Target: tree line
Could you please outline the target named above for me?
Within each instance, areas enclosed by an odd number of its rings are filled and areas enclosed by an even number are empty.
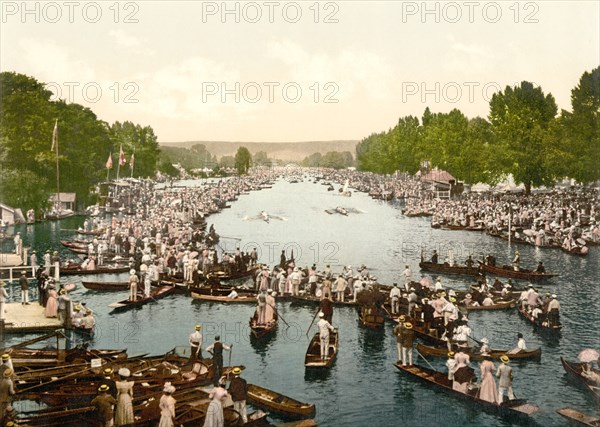
[[[566,176],[584,184],[600,180],[600,66],[589,72],[585,72],[571,92],[571,111],[559,110],[552,93],[545,94],[542,89],[527,81],[513,87],[507,86],[504,90],[493,95],[490,101],[488,118],[467,118],[458,108],[446,113],[433,113],[427,107],[420,120],[414,116],[401,117],[396,125],[386,132],[375,133],[360,141],[356,149],[357,161],[360,169],[380,173],[406,172],[414,175],[425,161],[431,166],[446,170],[458,179],[471,184],[480,182],[495,185],[508,174],[512,174],[516,182],[524,184],[526,192],[530,192],[532,186],[550,185]]]
[[[50,193],[56,192],[56,151],[51,149],[55,127],[58,146],[60,174],[60,192],[77,192],[77,200],[83,204],[93,203],[95,196],[90,192],[96,184],[106,179],[110,154],[112,163],[111,176],[115,177],[121,146],[125,156],[125,164],[121,166],[120,177],[146,177],[155,175],[158,165],[159,151],[157,139],[151,126],[143,126],[127,121],[110,124],[99,119],[91,109],[75,103],[67,103],[63,100],[52,101],[52,92],[46,89],[45,84],[25,75],[12,72],[1,72],[0,77],[0,185],[0,200],[7,204],[24,210],[33,209],[39,212],[47,208]]]

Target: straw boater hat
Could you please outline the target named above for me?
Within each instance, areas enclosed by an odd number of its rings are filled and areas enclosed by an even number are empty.
[[[401,315],[398,317],[398,321],[400,322],[404,322],[406,318],[405,315]]]
[[[4,281],[0,281],[0,287],[6,286],[6,283]]]
[[[450,358],[454,358],[455,354],[455,352],[451,351],[447,353],[447,356]]]
[[[127,368],[120,368],[118,371],[118,375],[122,377],[129,377],[130,375],[130,370]]]
[[[6,360],[10,359],[10,355],[6,353],[4,354],[2,354],[1,358],[3,359],[1,360]]]
[[[412,329],[413,327],[412,323],[410,322],[405,322],[404,325],[404,327],[408,329]]]
[[[232,369],[232,374],[235,375],[240,375],[241,373],[241,369],[238,367],[236,367]]]
[[[130,270],[130,275],[133,275],[137,272],[133,269]]]
[[[197,331],[201,330],[201,325],[195,325],[195,330]]]
[[[322,311],[318,313],[319,318],[320,317],[324,317],[324,313]]]
[[[556,294],[552,294],[551,298],[556,299],[557,297],[557,295]]]
[[[102,384],[98,389],[99,392],[108,392],[109,390],[109,386],[106,384]]]
[[[487,344],[489,343],[489,340],[485,337],[481,339],[481,342]]]
[[[500,358],[501,362],[505,364],[509,363],[510,360],[508,356],[506,355],[502,355]]]
[[[111,368],[107,368],[102,372],[106,375],[109,375],[113,373],[113,369]]]
[[[13,374],[13,370],[11,368],[7,368],[7,370],[6,368],[3,374],[4,377],[7,378],[11,377]]]

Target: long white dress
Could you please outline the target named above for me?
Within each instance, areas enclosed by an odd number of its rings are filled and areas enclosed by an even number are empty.
[[[164,394],[161,398],[159,403],[159,407],[161,411],[161,415],[160,422],[158,427],[174,427],[173,419],[175,418],[175,408],[176,400],[170,395]]]

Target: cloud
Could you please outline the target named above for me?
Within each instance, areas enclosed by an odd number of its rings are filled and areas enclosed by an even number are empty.
[[[129,34],[122,30],[110,30],[109,34],[119,46],[128,47],[135,47],[141,45],[141,41],[136,37]]]

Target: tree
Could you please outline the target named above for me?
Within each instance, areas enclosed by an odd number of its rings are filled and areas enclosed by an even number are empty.
[[[140,177],[146,177],[153,176],[156,170],[160,152],[156,135],[151,127],[138,125],[128,121],[122,123],[117,121],[110,128],[110,137],[113,145],[112,152],[119,153],[120,147],[122,146],[128,162],[126,171],[121,170],[121,176],[126,176],[131,173],[129,163],[132,154],[135,153],[135,158],[133,172],[133,176]]]
[[[271,162],[268,157],[266,152],[262,151],[259,151],[254,155],[253,160],[253,164],[257,166],[270,166]]]
[[[246,147],[241,146],[238,149],[235,156],[235,167],[237,170],[238,174],[243,175],[247,173],[251,165],[252,157],[249,151]]]
[[[540,87],[535,87],[532,83],[524,81],[518,86],[513,87],[507,86],[504,91],[494,94],[490,102],[490,111],[489,118],[494,132],[504,153],[503,168],[504,172],[513,174],[516,183],[524,183],[526,194],[530,193],[532,185],[536,186],[553,184],[557,171],[550,168],[546,159],[547,154],[559,147],[559,141],[552,137],[551,129],[557,112],[557,106],[552,94],[545,95]]]
[[[322,156],[321,153],[317,152],[318,153],[314,153],[302,160],[301,165],[307,167],[320,167],[321,165],[321,160]]]
[[[224,169],[229,168],[235,168],[235,158],[232,156],[222,156],[219,162],[219,166]]]

